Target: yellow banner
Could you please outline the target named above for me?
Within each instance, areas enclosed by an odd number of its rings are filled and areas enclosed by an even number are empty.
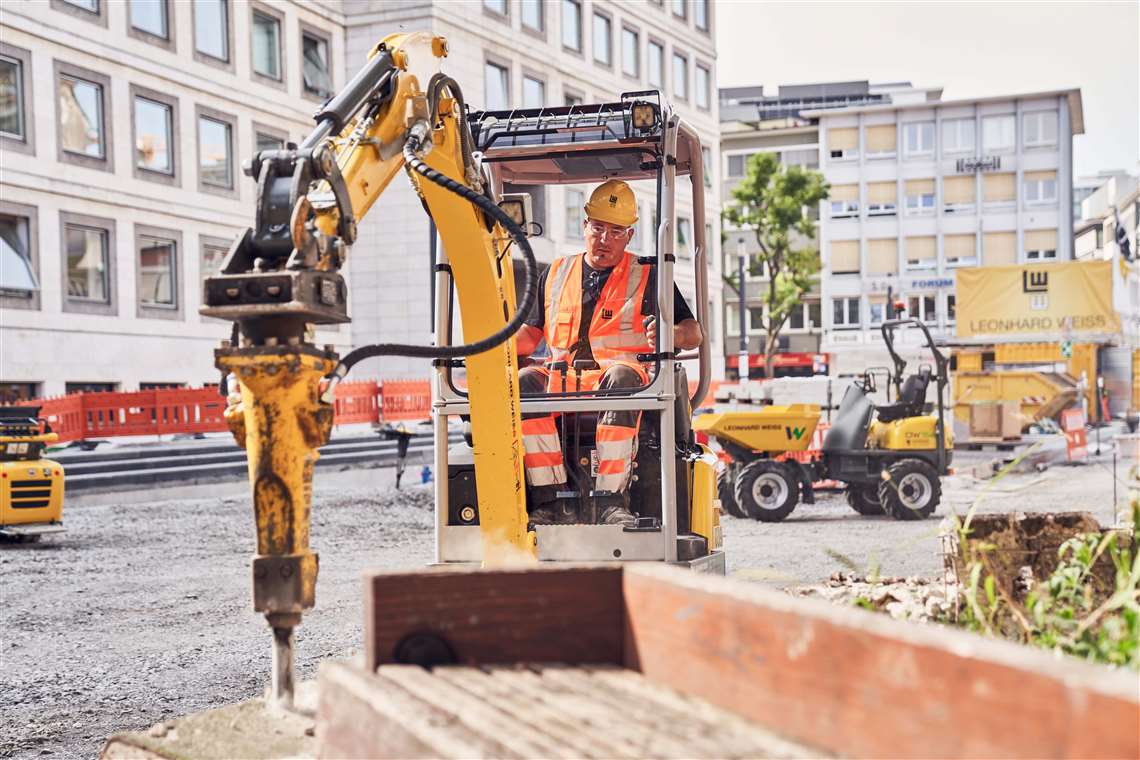
[[[956,329],[958,338],[1030,339],[1043,341],[1078,339],[1095,340],[1121,331],[1120,316],[1113,308],[1112,287],[1112,261],[1094,261],[965,268],[956,271],[956,292],[957,304]]]

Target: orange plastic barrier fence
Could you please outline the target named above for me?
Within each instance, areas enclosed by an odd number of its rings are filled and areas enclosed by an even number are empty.
[[[379,384],[375,381],[358,381],[354,382],[343,382],[336,386],[334,404],[335,417],[334,424],[339,425],[357,423],[377,423],[379,419]]]
[[[431,415],[431,399],[430,380],[384,380],[381,385],[381,400],[380,419],[385,422],[429,419]]]
[[[227,431],[223,416],[226,402],[214,387],[192,389],[176,388],[126,392],[100,392],[82,393],[34,401],[41,405],[41,416],[64,443],[78,440],[124,436],[188,434]],[[386,420],[430,418],[430,383],[426,381],[388,381],[383,392],[376,380],[341,383],[336,390],[334,405],[334,424],[379,423],[382,399]]]

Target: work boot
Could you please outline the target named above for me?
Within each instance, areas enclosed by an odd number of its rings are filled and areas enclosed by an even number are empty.
[[[557,499],[540,504],[529,512],[529,524],[534,525],[552,525],[571,524],[577,522],[577,503],[564,499]]]
[[[595,501],[598,517],[598,524],[605,525],[619,525],[623,527],[634,527],[637,523],[637,517],[628,508],[626,494],[602,492],[595,492],[592,496]]]

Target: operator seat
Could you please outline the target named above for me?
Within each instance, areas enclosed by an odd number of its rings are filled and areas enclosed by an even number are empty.
[[[931,368],[927,366],[920,368],[918,372],[909,376],[903,384],[896,403],[875,407],[879,420],[884,423],[921,415],[925,412],[926,396],[931,377]]]

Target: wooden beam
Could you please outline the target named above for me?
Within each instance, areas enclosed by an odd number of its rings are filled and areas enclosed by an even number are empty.
[[[365,575],[364,634],[367,669],[398,662],[397,649],[413,635],[426,634],[445,642],[459,664],[503,664],[519,662],[582,664],[619,664],[622,660],[621,566],[612,564],[600,566],[530,566],[514,569],[437,568],[429,571],[369,573]]]
[[[898,622],[878,614],[790,596],[741,582],[705,577],[658,565],[626,566],[623,579],[626,633],[625,666],[642,671],[650,680],[705,699],[796,740],[836,754],[859,757],[994,757],[1107,758],[1140,757],[1140,681],[1134,671],[1116,671],[958,630]]]

